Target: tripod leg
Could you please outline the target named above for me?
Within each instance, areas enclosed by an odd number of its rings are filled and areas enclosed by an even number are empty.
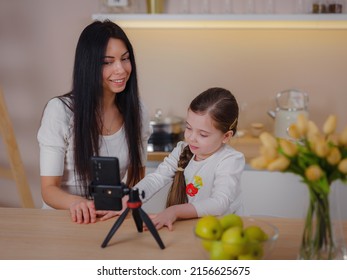
[[[140,215],[139,210],[141,208],[134,208],[136,209],[132,209],[132,215],[136,225],[138,232],[142,232],[143,230],[143,222]]]
[[[138,208],[139,212],[142,219],[148,228],[154,238],[157,242],[160,248],[163,249],[165,248],[165,246],[162,241],[157,230],[156,229],[153,223],[145,211],[141,208]]]
[[[126,208],[126,209],[119,217],[114,224],[100,247],[105,248],[112,237],[119,227],[120,227],[124,220],[130,209],[128,208]]]

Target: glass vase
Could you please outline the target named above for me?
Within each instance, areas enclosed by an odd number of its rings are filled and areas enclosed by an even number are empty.
[[[309,195],[309,203],[304,224],[304,228],[301,243],[299,254],[299,259],[306,260],[330,260],[347,259],[347,252],[344,240],[343,228],[341,214],[339,210],[338,197],[338,190],[330,191],[332,189],[330,185],[323,187],[326,191],[322,191],[322,187],[310,184],[308,185]]]

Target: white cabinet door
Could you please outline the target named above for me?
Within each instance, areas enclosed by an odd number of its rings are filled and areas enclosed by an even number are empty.
[[[243,192],[243,196],[245,215],[261,215],[281,217],[300,218],[305,218],[309,200],[307,186],[301,182],[299,176],[289,173],[263,171],[245,170],[242,176],[241,183],[241,187]],[[347,219],[347,185],[339,181],[333,183],[331,191],[331,202],[334,204],[332,208],[332,215],[337,215],[343,219]]]

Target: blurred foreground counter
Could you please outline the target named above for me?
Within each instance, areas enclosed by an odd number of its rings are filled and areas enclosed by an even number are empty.
[[[260,141],[258,137],[253,137],[246,134],[245,136],[239,137],[234,137],[230,140],[229,144],[235,149],[241,152],[245,155],[246,162],[249,163],[249,161],[253,158],[258,156],[259,154],[260,145]],[[169,153],[170,152],[164,152],[157,151],[153,152],[148,152],[148,161],[157,161],[161,162]]]
[[[174,225],[174,230],[170,231],[165,227],[158,232],[166,248],[161,250],[149,231],[138,232],[132,218],[126,218],[106,247],[101,249],[101,244],[117,219],[111,219],[90,224],[78,224],[71,221],[69,210],[50,210],[22,208],[6,208],[0,207],[0,260],[118,260],[198,260],[207,258],[193,233],[197,219],[177,221]],[[279,234],[278,239],[268,259],[279,260],[296,260],[298,254],[304,222],[304,219],[293,219],[278,217],[264,216],[260,219],[277,227]],[[342,225],[345,241],[347,237],[347,221],[343,220]],[[236,265],[233,260],[229,265]]]

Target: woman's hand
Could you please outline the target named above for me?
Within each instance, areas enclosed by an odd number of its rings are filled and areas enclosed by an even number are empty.
[[[86,199],[81,199],[71,204],[69,208],[72,221],[80,224],[82,223],[86,224],[91,223],[95,223],[96,221],[96,212],[94,204],[94,202]]]
[[[100,210],[96,210],[95,207],[94,202],[89,200],[84,199],[80,199],[71,204],[69,208],[72,221],[80,224],[82,223],[86,224],[91,223],[96,223],[97,217],[100,218],[100,221],[104,221],[116,216],[120,215],[124,212],[127,207],[127,202],[129,198],[127,195],[122,198],[122,208],[120,211]]]

